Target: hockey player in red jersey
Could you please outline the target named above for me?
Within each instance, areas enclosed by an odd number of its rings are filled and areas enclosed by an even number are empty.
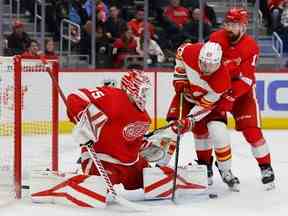
[[[231,88],[229,72],[221,65],[222,55],[222,51],[221,46],[217,43],[209,42],[207,43],[198,43],[194,44],[190,43],[185,43],[178,48],[176,56],[176,62],[173,83],[176,93],[170,106],[167,116],[168,121],[174,120],[175,132],[180,126],[181,134],[192,130],[195,138],[198,160],[199,164],[207,165],[208,170],[209,184],[212,184],[212,167],[210,161],[212,154],[212,143],[202,142],[204,137],[207,141],[209,137],[213,142],[219,169],[221,172],[221,176],[224,182],[228,185],[230,189],[238,191],[239,180],[231,173],[231,160],[232,156],[228,131],[226,127],[226,113],[214,111],[214,106],[223,94],[224,94]],[[178,120],[180,103],[179,96],[182,92],[184,96],[183,105],[183,119]],[[161,160],[158,164],[162,166]]]
[[[271,189],[275,187],[274,182],[274,173],[271,165],[270,152],[262,133],[260,123],[261,119],[255,92],[255,78],[256,64],[259,54],[259,48],[256,41],[251,36],[246,34],[246,32],[248,21],[248,12],[242,8],[231,8],[226,14],[223,28],[211,34],[210,41],[220,43],[223,50],[223,55],[224,63],[228,69],[231,77],[232,83],[231,89],[228,94],[223,95],[221,100],[218,104],[219,109],[230,112],[233,116],[236,122],[236,129],[242,132],[247,142],[251,145],[252,153],[257,161],[261,171],[262,177],[262,183],[265,185],[266,189]]]
[[[110,177],[112,184],[123,184],[125,189],[129,190],[142,188],[143,184],[143,177],[142,172],[143,168],[148,167],[148,161],[153,160],[158,157],[161,152],[153,151],[156,149],[148,150],[154,145],[148,140],[144,140],[144,135],[149,128],[151,120],[145,108],[146,100],[146,93],[150,86],[150,82],[147,75],[145,75],[143,71],[131,70],[122,77],[120,89],[107,86],[97,87],[93,89],[82,88],[74,92],[67,97],[68,107],[68,115],[71,121],[78,122],[74,131],[74,136],[79,144],[93,143],[93,148],[97,155],[97,158],[101,160],[105,169]],[[98,172],[85,147],[81,149],[81,163],[84,174],[88,175],[98,175]],[[91,122],[95,135],[92,134],[91,127],[85,127],[86,123],[83,120],[83,114],[87,108],[91,116]]]

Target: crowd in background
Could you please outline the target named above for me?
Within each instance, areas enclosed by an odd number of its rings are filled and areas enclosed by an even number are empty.
[[[51,32],[52,36],[45,44],[46,53],[51,56],[56,55],[54,49],[54,42],[59,43],[60,35],[60,23],[62,19],[67,19],[81,26],[81,32],[71,32],[76,35],[72,45],[73,53],[89,56],[91,64],[91,57],[92,15],[94,9],[96,13],[95,40],[96,59],[95,59],[97,67],[122,67],[130,57],[137,56],[142,62],[144,55],[144,6],[133,0],[96,0],[96,8],[93,9],[93,0],[46,0],[46,31]],[[147,63],[151,65],[157,65],[164,62],[173,61],[174,53],[177,47],[186,40],[197,43],[199,34],[199,21],[201,17],[199,2],[198,0],[158,0],[156,1],[149,1],[148,38],[148,56]],[[263,14],[268,34],[274,31],[278,32],[284,41],[288,41],[288,0],[269,0],[265,1],[260,1],[260,8]],[[25,31],[22,21],[16,20],[13,24],[13,32],[6,37],[7,41],[7,46],[5,50],[5,55],[11,55],[24,53],[33,55],[39,53],[39,45],[37,41],[31,39]],[[219,27],[220,24],[213,7],[204,0],[203,39],[207,40],[211,32]],[[30,16],[32,21],[35,13],[34,8],[34,0],[21,0],[21,10]],[[38,46],[38,51],[32,51],[36,46]]]

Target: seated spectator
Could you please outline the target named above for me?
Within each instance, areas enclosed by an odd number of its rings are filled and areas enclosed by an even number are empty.
[[[282,39],[283,39],[284,51],[286,54],[288,51],[288,0],[284,0],[283,2],[282,9],[283,10],[281,14],[280,23],[279,27],[278,27],[277,31]]]
[[[137,9],[135,18],[131,19],[128,23],[129,28],[131,29],[134,36],[139,37],[144,30],[144,10],[143,6],[138,6]],[[148,22],[148,29],[152,38],[156,38],[157,36],[155,34],[155,28],[152,24]]]
[[[114,57],[114,61],[113,62],[115,67],[121,67],[124,65],[124,61],[127,56],[137,54],[136,51],[137,43],[135,39],[134,38],[132,30],[130,28],[126,27],[123,31],[120,38],[116,39],[116,40],[113,44],[113,49],[112,53]]]
[[[106,33],[106,34],[111,40],[113,42],[118,38],[120,37],[120,33],[123,28],[127,25],[125,21],[119,16],[120,11],[117,6],[114,5],[110,7],[110,16],[104,25]]]
[[[189,9],[186,8],[180,5],[180,0],[171,0],[169,5],[164,9],[164,16],[169,18],[168,19],[173,23],[176,24],[177,27],[181,29],[188,21],[189,17]]]
[[[55,45],[53,39],[49,39],[45,41],[45,56],[49,58],[56,58],[57,56],[57,54],[55,52]]]
[[[30,40],[30,38],[26,32],[24,30],[24,26],[22,22],[18,20],[16,20],[13,25],[13,32],[9,35],[7,37],[9,53],[11,53],[11,55],[15,55],[23,53],[24,50],[25,52],[25,49]]]
[[[82,1],[80,0],[73,0],[70,2],[69,15],[69,20],[80,25],[84,25],[88,19],[88,16],[85,10],[82,5]]]
[[[273,31],[277,31],[280,26],[280,22],[281,16],[283,10],[283,6],[284,0],[268,0],[268,5],[270,17],[269,22],[269,30],[273,32]]]
[[[284,29],[286,33],[288,33],[287,29],[288,31],[288,0],[283,0],[283,2],[282,6],[283,12],[282,12],[280,21],[281,27],[282,28]]]
[[[109,39],[106,35],[104,31],[103,25],[102,25],[98,23],[96,25],[95,41],[96,40],[95,46],[96,54],[96,66],[99,67],[107,67],[111,65],[111,52],[112,54],[111,48],[112,50]],[[89,19],[83,28],[82,34],[80,42],[80,53],[84,55],[89,55],[91,61],[91,51],[92,43],[91,45],[92,27],[92,23]]]
[[[183,30],[184,39],[186,40],[187,39],[191,41],[193,43],[195,43],[199,41],[199,25],[201,18],[200,8],[194,8],[192,12],[192,18],[188,23],[184,25]],[[204,40],[208,40],[208,38],[211,32],[211,26],[207,23],[204,20],[203,25],[203,38]]]
[[[57,0],[55,3],[55,21],[54,25],[55,31],[54,29],[55,34],[54,36],[54,40],[59,41],[60,37],[60,24],[63,18],[64,19],[69,19],[69,0]]]
[[[40,49],[39,48],[39,44],[36,40],[32,39],[32,41],[31,39],[27,45],[26,51],[21,54],[22,57],[35,57],[40,55],[41,53]]]
[[[213,28],[218,27],[219,24],[217,22],[216,14],[213,7],[208,4],[207,1],[208,0],[203,0],[204,14],[204,19],[205,23],[206,23],[212,26]],[[193,0],[191,6],[191,11],[192,11],[197,8],[200,8],[199,1],[200,0]]]
[[[97,20],[103,22],[101,23],[105,23],[107,21],[109,14],[108,8],[104,2],[100,0],[98,0],[96,3],[96,10],[97,16]]]
[[[149,37],[148,44],[148,58],[147,62],[150,66],[152,64],[156,65],[155,64],[164,62],[165,58],[164,54],[162,50],[158,44],[155,40],[151,39],[150,35],[147,36]],[[144,57],[144,35],[143,33],[140,37],[136,37],[135,39],[137,43],[136,51],[140,56]]]
[[[101,0],[97,0],[95,4],[96,6],[95,10],[98,15],[98,19],[97,20],[102,22],[105,23],[108,17],[109,12],[108,9],[107,5]],[[92,11],[94,11],[93,6],[93,0],[86,0],[86,1],[83,6],[89,18],[90,20],[92,16]]]

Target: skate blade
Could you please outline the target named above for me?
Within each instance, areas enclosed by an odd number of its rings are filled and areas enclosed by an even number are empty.
[[[238,184],[234,184],[234,185],[230,187],[229,185],[229,190],[233,192],[240,192],[240,185]]]
[[[275,187],[275,182],[269,182],[271,183],[264,184],[264,187],[266,191],[269,191],[275,189],[276,185]]]

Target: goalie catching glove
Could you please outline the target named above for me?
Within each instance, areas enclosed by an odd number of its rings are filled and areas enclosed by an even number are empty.
[[[141,156],[145,159],[150,162],[156,162],[160,161],[165,160],[170,157],[171,149],[175,149],[176,141],[176,136],[174,132],[172,132],[170,128],[168,128],[144,140],[140,153]]]

